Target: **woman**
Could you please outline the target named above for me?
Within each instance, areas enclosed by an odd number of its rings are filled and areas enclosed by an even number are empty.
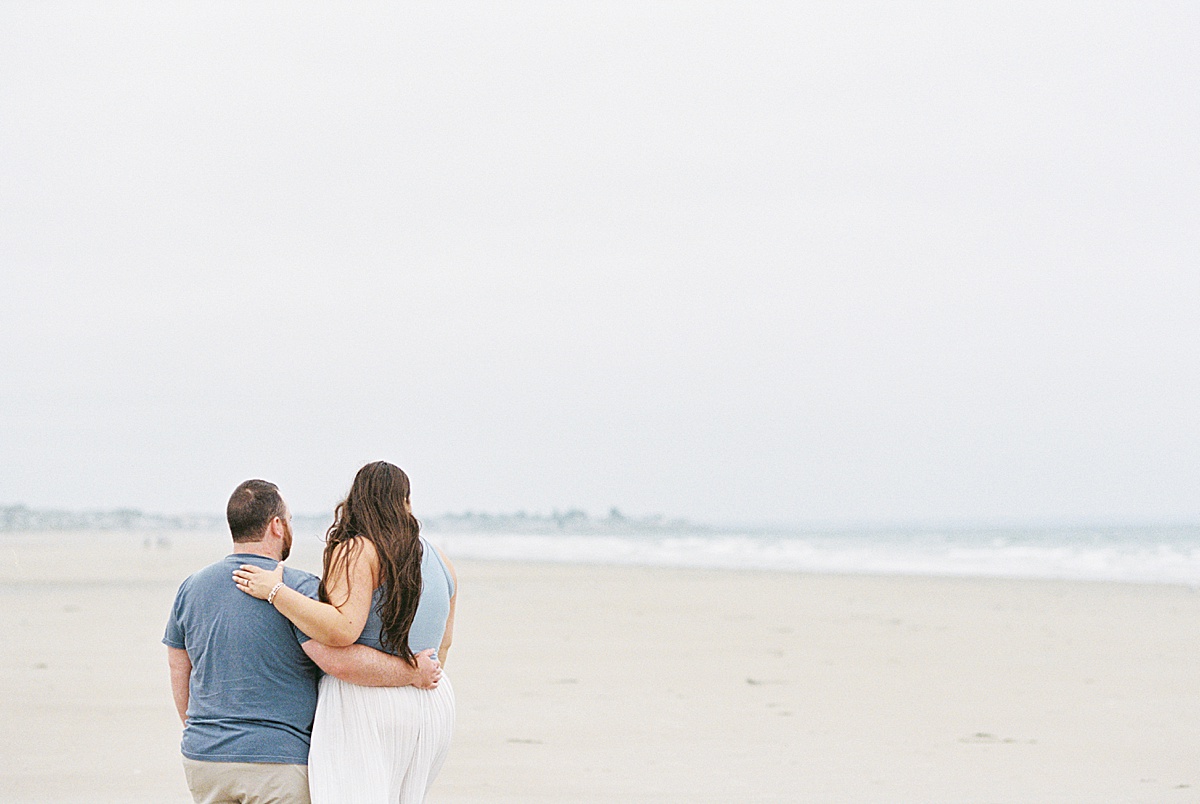
[[[272,572],[246,564],[233,574],[241,590],[268,601],[305,633],[319,642],[338,647],[358,642],[398,655],[415,666],[414,654],[433,647],[444,666],[452,638],[457,582],[452,566],[439,550],[419,536],[419,523],[411,512],[409,479],[401,469],[387,462],[375,462],[360,469],[345,500],[337,506],[324,551],[320,602],[282,585],[282,565]],[[309,785],[313,804],[421,803],[446,757],[453,727],[455,697],[445,674],[434,691],[407,687],[361,687],[327,675],[321,679],[309,757]]]

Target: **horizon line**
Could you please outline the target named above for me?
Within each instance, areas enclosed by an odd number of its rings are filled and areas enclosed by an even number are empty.
[[[552,520],[581,515],[589,521],[626,521],[631,523],[692,526],[710,529],[776,531],[836,531],[931,530],[944,529],[967,530],[1016,529],[1022,528],[1049,529],[1180,527],[1200,527],[1200,516],[1123,516],[988,517],[948,516],[944,517],[811,519],[785,520],[781,519],[745,520],[725,518],[703,519],[659,513],[637,515],[622,513],[618,506],[610,506],[608,513],[596,516],[581,507],[553,508],[550,512],[519,510],[505,513],[471,509],[448,511],[417,518],[430,520],[470,517],[505,519],[533,519]],[[161,518],[203,518],[224,520],[224,514],[219,512],[178,511],[174,512],[149,511],[134,507],[93,508],[37,507],[21,503],[0,505],[0,511],[23,510],[36,514],[103,515],[134,515]],[[295,518],[307,520],[332,518],[332,512],[292,512]]]

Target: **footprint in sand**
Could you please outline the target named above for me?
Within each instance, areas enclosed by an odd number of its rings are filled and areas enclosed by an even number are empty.
[[[958,742],[972,744],[1036,744],[1036,740],[1028,739],[1002,738],[989,733],[978,732],[968,737],[960,738]]]

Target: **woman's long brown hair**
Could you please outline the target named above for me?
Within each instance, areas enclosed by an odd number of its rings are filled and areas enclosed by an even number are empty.
[[[320,600],[329,602],[324,579],[332,578],[334,572],[344,572],[349,580],[349,567],[362,551],[362,539],[368,540],[375,546],[379,559],[379,586],[384,590],[381,609],[382,627],[381,641],[385,649],[415,666],[414,656],[408,645],[408,636],[414,619],[422,588],[421,567],[423,551],[419,536],[420,522],[411,514],[409,478],[401,469],[387,462],[380,461],[363,466],[356,475],[347,498],[336,506],[334,522],[327,532],[323,560],[323,579],[320,585]],[[340,545],[346,545],[341,551],[334,551]]]

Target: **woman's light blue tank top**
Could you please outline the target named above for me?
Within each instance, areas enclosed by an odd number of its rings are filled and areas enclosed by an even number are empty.
[[[450,601],[455,591],[455,585],[449,571],[435,547],[422,537],[421,542],[423,551],[421,567],[422,590],[408,640],[410,650],[415,653],[428,649],[438,649],[443,638],[450,609]],[[383,593],[383,586],[376,588],[373,594],[371,608],[362,633],[357,642],[379,650],[384,650],[381,639],[382,631],[382,620],[380,615]]]

